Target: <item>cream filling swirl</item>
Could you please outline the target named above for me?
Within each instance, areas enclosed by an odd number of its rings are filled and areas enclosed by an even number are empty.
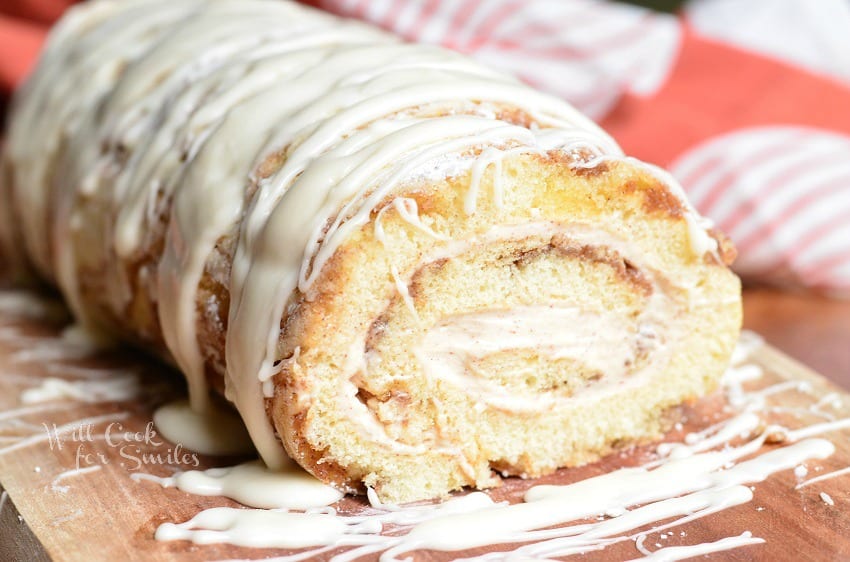
[[[476,409],[493,409],[519,414],[540,414],[557,407],[569,407],[585,400],[593,400],[643,384],[646,378],[663,369],[685,328],[677,295],[682,289],[648,263],[636,246],[616,235],[584,223],[561,224],[549,221],[497,226],[480,235],[464,240],[449,240],[406,272],[404,279],[409,283],[414,272],[436,260],[457,256],[487,245],[532,237],[545,241],[561,234],[576,244],[592,244],[610,248],[635,266],[650,282],[651,292],[637,318],[631,321],[615,310],[604,311],[588,310],[567,302],[545,303],[499,310],[485,310],[447,316],[423,330],[412,352],[422,369],[419,375],[446,382],[474,400]],[[600,372],[601,377],[567,395],[556,392],[511,392],[469,368],[469,360],[508,350],[530,350],[547,360],[574,359]],[[336,406],[354,425],[360,437],[397,454],[421,454],[426,445],[415,446],[401,442],[392,435],[388,428],[358,396],[357,377],[367,376],[373,358],[365,351],[368,334],[364,332],[349,348],[336,396]],[[468,474],[474,473],[458,444],[442,442],[426,446],[458,459]],[[638,353],[645,354],[645,362],[635,368]]]

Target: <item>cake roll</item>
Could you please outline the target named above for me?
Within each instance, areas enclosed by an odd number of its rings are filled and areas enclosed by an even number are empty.
[[[496,486],[501,475],[534,477],[597,459],[612,449],[658,436],[672,407],[714,390],[736,343],[741,321],[740,281],[727,267],[735,256],[731,244],[691,207],[678,184],[663,170],[625,156],[609,136],[568,104],[446,49],[405,43],[377,29],[282,0],[96,0],[73,8],[52,32],[36,69],[14,98],[2,160],[3,251],[8,260],[61,291],[78,322],[90,330],[134,343],[157,354],[186,375],[192,408],[203,413],[221,395],[237,409],[262,460],[273,469],[294,461],[323,481],[351,493],[370,487],[385,501],[403,502],[441,496],[457,488]]]

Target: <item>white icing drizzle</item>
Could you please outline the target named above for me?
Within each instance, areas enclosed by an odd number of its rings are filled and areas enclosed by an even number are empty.
[[[14,421],[24,416],[34,413],[38,413],[46,411],[52,411],[75,408],[78,406],[72,403],[60,404],[47,403],[49,404],[41,404],[33,406],[27,406],[9,409],[0,412],[0,422],[6,420],[10,420]]]
[[[842,401],[837,392],[831,392],[825,395],[814,404],[813,404],[808,408],[811,413],[818,415],[830,420],[834,420],[835,416],[831,413],[823,411],[824,406],[828,406],[836,409],[842,407]]]
[[[20,401],[24,404],[31,404],[48,401],[68,399],[89,403],[93,403],[113,401],[126,401],[137,397],[141,391],[140,385],[137,376],[130,374],[120,378],[115,378],[92,381],[68,381],[64,379],[52,377],[44,378],[37,386],[26,389],[20,394]]]
[[[386,237],[381,221],[384,213],[387,209],[394,208],[402,219],[415,228],[435,239],[444,241],[449,239],[447,237],[436,232],[422,221],[419,215],[418,206],[416,200],[406,197],[398,197],[393,200],[391,204],[382,208],[375,220],[374,227],[375,237],[384,244],[388,243]]]
[[[156,539],[161,540],[190,540],[194,542],[230,542],[234,539],[247,546],[265,546],[268,541],[274,542],[277,547],[292,548],[325,544],[330,546],[365,545],[335,557],[338,562],[355,558],[364,554],[384,550],[400,542],[399,538],[385,537],[378,534],[385,525],[414,526],[441,517],[462,514],[474,514],[498,506],[488,495],[481,492],[474,492],[464,496],[456,497],[439,504],[404,507],[375,503],[374,507],[381,511],[365,515],[338,516],[333,508],[297,512],[277,510],[260,511],[229,508],[216,508],[202,512],[194,518],[182,524],[164,524],[157,530]],[[328,539],[324,542],[304,543],[301,538],[289,533],[281,533],[279,525],[284,522],[296,527],[325,526],[323,530],[311,529],[311,536],[324,535]],[[315,549],[306,554],[315,555],[324,549]],[[247,520],[243,520],[243,513],[247,513]],[[250,545],[244,544],[249,540],[254,543]],[[247,539],[242,537],[247,533]]]
[[[644,545],[645,539],[646,541],[647,535],[642,533],[635,538],[635,547],[638,551],[646,556],[650,555],[651,551],[647,549]]]
[[[0,332],[0,338],[16,347],[9,355],[10,363],[17,364],[40,363],[48,373],[39,377],[11,372],[4,373],[4,378],[10,382],[18,378],[24,387],[19,396],[19,401],[26,406],[0,412],[0,420],[14,419],[33,413],[45,411],[55,411],[72,408],[73,404],[61,405],[60,401],[72,401],[89,404],[133,400],[142,394],[138,370],[134,368],[103,368],[72,365],[64,362],[92,358],[105,347],[103,342],[78,325],[71,325],[64,328],[57,337],[25,335],[17,325],[4,326]],[[45,320],[44,312],[53,317],[53,302],[35,294],[0,291],[0,300],[7,295],[11,295],[10,302],[27,303],[38,317]]]
[[[139,377],[139,373],[135,366],[125,368],[119,367],[105,367],[101,366],[93,367],[88,367],[62,363],[48,362],[44,366],[48,374],[60,376],[67,378],[91,380],[109,380],[115,378],[123,378],[133,376]]]
[[[734,377],[739,368],[746,365],[742,365],[749,360],[753,353],[764,345],[764,339],[758,334],[750,330],[742,330],[737,343],[730,359],[730,364],[736,368],[727,370],[725,374],[727,377]]]
[[[63,330],[58,338],[50,338],[38,337],[30,338],[23,336],[15,329],[11,330],[9,334],[15,342],[22,347],[9,355],[11,363],[55,362],[90,358],[97,352],[106,348],[106,343],[78,325],[70,325]]]
[[[130,416],[128,412],[118,412],[89,417],[66,423],[46,431],[41,427],[36,428],[36,433],[19,439],[15,443],[0,448],[0,455],[29,447],[46,442],[55,437],[61,437],[75,431],[79,431],[83,427],[92,426],[106,422],[121,421],[126,419]]]
[[[61,485],[60,483],[67,479],[99,471],[103,466],[99,464],[95,464],[90,466],[72,469],[63,472],[56,476],[51,482],[50,489],[54,491],[64,493],[68,491],[70,487]]]
[[[37,319],[60,319],[64,317],[66,312],[62,304],[54,300],[47,299],[40,295],[28,291],[4,290],[0,292],[0,314],[6,317],[23,317]]]
[[[792,440],[796,440],[803,439],[817,435],[823,434],[850,428],[850,418],[844,418],[828,422],[824,422],[807,426],[797,429],[790,429],[780,428],[781,434]]]
[[[250,454],[254,452],[253,445],[242,421],[236,413],[228,409],[215,406],[207,407],[202,413],[192,409],[187,401],[183,400],[165,404],[156,409],[153,416],[154,423],[162,435],[174,443],[201,454],[218,455],[235,455]]]
[[[72,511],[66,515],[53,519],[51,523],[52,526],[56,527],[73,520],[83,515],[83,510],[78,508]]]
[[[697,433],[690,433],[685,436],[684,443],[664,443],[658,446],[657,453],[663,457],[676,458],[682,458],[690,456],[696,453],[706,451],[726,443],[734,439],[748,436],[762,425],[762,419],[754,413],[743,413]]]
[[[800,489],[815,483],[845,475],[850,474],[850,467],[846,467],[841,469],[824,474],[810,479],[800,483],[794,489]],[[806,477],[807,471],[797,476],[800,478]]]
[[[834,506],[835,504],[834,500],[832,499],[830,495],[824,492],[820,492],[819,495],[823,502],[828,505],[830,506]]]
[[[155,535],[157,540],[190,540],[198,544],[228,543],[240,546],[276,548],[302,548],[322,544],[334,544],[342,542],[350,527],[334,515],[226,508],[222,507],[205,510],[186,523],[178,524],[165,523],[158,528]]]
[[[406,307],[417,324],[421,325],[421,320],[415,306],[415,304],[409,292],[408,286],[403,282],[395,264],[391,264],[390,271],[397,290],[404,302]]]
[[[283,471],[271,471],[260,462],[253,461],[232,467],[182,472],[166,478],[160,478],[145,474],[133,474],[133,479],[154,481],[165,487],[174,487],[189,493],[206,496],[226,496],[246,505],[266,509],[293,509],[306,510],[330,505],[342,498],[343,494],[334,488],[321,483],[314,477],[295,465]]]
[[[503,200],[502,185],[502,161],[507,156],[528,150],[523,147],[504,150],[490,146],[484,149],[472,165],[470,183],[467,193],[464,199],[464,211],[469,215],[474,214],[479,194],[481,180],[486,170],[491,164],[495,166],[493,196],[497,208],[501,208]]]
[[[125,282],[109,284],[106,296],[116,311],[125,311],[132,293],[122,263],[143,248],[158,221],[162,201],[173,201],[162,258],[156,271],[142,270],[139,280],[153,287],[166,346],[188,380],[192,407],[201,413],[210,407],[196,329],[196,297],[205,262],[218,241],[240,228],[232,265],[226,348],[226,391],[243,418],[254,443],[269,467],[280,467],[288,462],[262,406],[275,365],[279,328],[288,300],[295,290],[307,291],[343,240],[370,220],[371,212],[408,179],[437,172],[448,162],[454,172],[473,171],[464,209],[474,214],[482,174],[492,164],[495,168],[494,204],[503,201],[500,169],[505,156],[555,150],[596,155],[585,167],[624,158],[611,138],[571,106],[451,52],[428,46],[402,44],[387,34],[355,22],[344,22],[290,2],[171,0],[100,0],[75,8],[52,33],[38,70],[16,98],[4,160],[13,174],[15,210],[22,222],[23,241],[38,272],[57,282],[79,321],[96,325],[82,304],[76,272],[84,266],[115,267],[106,274]],[[629,159],[655,175],[682,199],[694,254],[716,251],[716,245],[670,175]],[[85,216],[80,209],[93,200],[117,216],[111,231],[92,244],[74,242]],[[405,221],[439,240],[441,236],[422,223],[410,201],[399,197],[394,204]],[[533,121],[528,129],[495,118],[501,106],[522,110]],[[262,162],[284,151],[285,165],[270,177],[258,177]],[[246,186],[253,182],[259,188],[246,201]]]
[[[759,544],[764,544],[764,539],[753,537],[751,532],[747,531],[738,536],[728,537],[715,541],[695,545],[668,547],[662,548],[653,552],[649,552],[640,560],[648,560],[654,562],[672,562],[738,548],[744,546]]]
[[[659,459],[634,468],[625,468],[566,485],[539,485],[529,488],[520,504],[498,504],[482,491],[451,498],[443,503],[400,507],[381,503],[370,489],[369,499],[373,509],[360,515],[340,515],[331,507],[308,511],[219,508],[204,511],[185,523],[163,525],[157,533],[157,540],[188,540],[201,544],[220,542],[259,547],[304,548],[308,550],[273,560],[292,562],[345,546],[353,547],[330,558],[342,562],[381,551],[381,561],[400,561],[415,549],[456,551],[488,545],[505,545],[505,549],[463,560],[491,561],[561,557],[600,549],[632,539],[638,551],[651,560],[676,560],[765,542],[747,533],[700,544],[664,547],[652,552],[644,546],[645,537],[752,500],[752,485],[777,472],[794,469],[808,462],[830,456],[836,449],[831,442],[813,436],[848,427],[848,420],[838,420],[792,429],[765,424],[750,406],[757,403],[767,412],[766,398],[797,386],[781,383],[759,391],[745,392],[741,413],[702,431],[688,434],[682,442],[658,445]],[[778,435],[784,436],[784,446],[765,450],[762,444]],[[724,379],[737,386],[743,377],[731,373]],[[283,524],[299,531],[293,536],[279,531]],[[393,525],[392,535],[380,535],[387,525]],[[831,506],[829,495],[820,499]],[[732,369],[746,369],[747,365],[739,365]]]

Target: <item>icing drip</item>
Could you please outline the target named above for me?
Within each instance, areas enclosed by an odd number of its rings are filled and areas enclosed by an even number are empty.
[[[408,179],[434,173],[472,171],[464,207],[472,215],[481,196],[479,180],[490,165],[497,173],[492,199],[498,208],[503,199],[500,169],[505,156],[559,151],[575,156],[577,166],[592,167],[606,159],[624,158],[612,139],[571,106],[451,52],[429,46],[400,44],[396,38],[356,22],[344,22],[292,2],[170,0],[99,0],[74,9],[52,33],[39,68],[16,99],[4,161],[13,175],[15,211],[22,221],[23,242],[41,274],[57,282],[79,321],[96,327],[83,305],[77,273],[87,267],[112,267],[105,296],[114,311],[126,311],[135,291],[148,290],[155,298],[166,347],[189,381],[191,407],[203,414],[210,406],[196,324],[198,286],[207,260],[220,240],[239,234],[231,271],[226,349],[226,394],[235,404],[259,453],[270,467],[284,466],[288,462],[262,406],[274,374],[279,326],[292,291],[309,292],[318,274],[346,237],[369,221],[372,211]],[[639,163],[654,174],[682,199],[695,256],[717,248],[671,176]],[[78,240],[89,205],[117,218],[99,240]],[[127,279],[126,263],[142,256],[164,227],[164,249],[157,268],[145,264],[135,280]],[[406,221],[437,239],[442,237],[420,221],[415,204],[401,197],[393,203]],[[504,108],[520,110],[530,121],[527,128],[496,118]],[[268,162],[285,155],[285,163],[274,173],[262,173]],[[170,221],[161,226],[163,207],[171,202]]]
[[[168,439],[174,443],[179,443],[191,450],[202,454],[217,455],[233,455],[250,454],[254,452],[250,437],[237,414],[226,408],[209,407],[202,413],[192,409],[186,401],[177,401],[160,406],[154,413],[153,420],[158,430]]]
[[[232,467],[183,472],[167,478],[159,478],[143,474],[132,474],[133,479],[155,481],[166,487],[175,487],[185,492],[206,496],[225,496],[250,506],[267,509],[307,509],[327,506],[339,500],[343,494],[335,489],[320,482],[296,465],[284,471],[272,471],[256,461]]]

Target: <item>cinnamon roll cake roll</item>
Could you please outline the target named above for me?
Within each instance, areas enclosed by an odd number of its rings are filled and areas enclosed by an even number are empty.
[[[727,268],[735,250],[695,212],[674,180],[661,170],[624,156],[609,136],[567,104],[445,49],[404,43],[376,29],[280,0],[97,0],[74,8],[54,29],[36,70],[15,98],[3,160],[3,208],[10,218],[1,230],[5,252],[60,289],[78,320],[91,329],[119,336],[158,353],[186,374],[193,409],[209,409],[212,389],[231,401],[244,420],[260,456],[272,468],[293,460],[322,480],[350,492],[372,486],[384,500],[407,501],[438,496],[465,486],[492,487],[497,473],[533,477],[596,459],[614,447],[659,435],[666,409],[714,390],[737,338],[741,319],[740,282]]]

